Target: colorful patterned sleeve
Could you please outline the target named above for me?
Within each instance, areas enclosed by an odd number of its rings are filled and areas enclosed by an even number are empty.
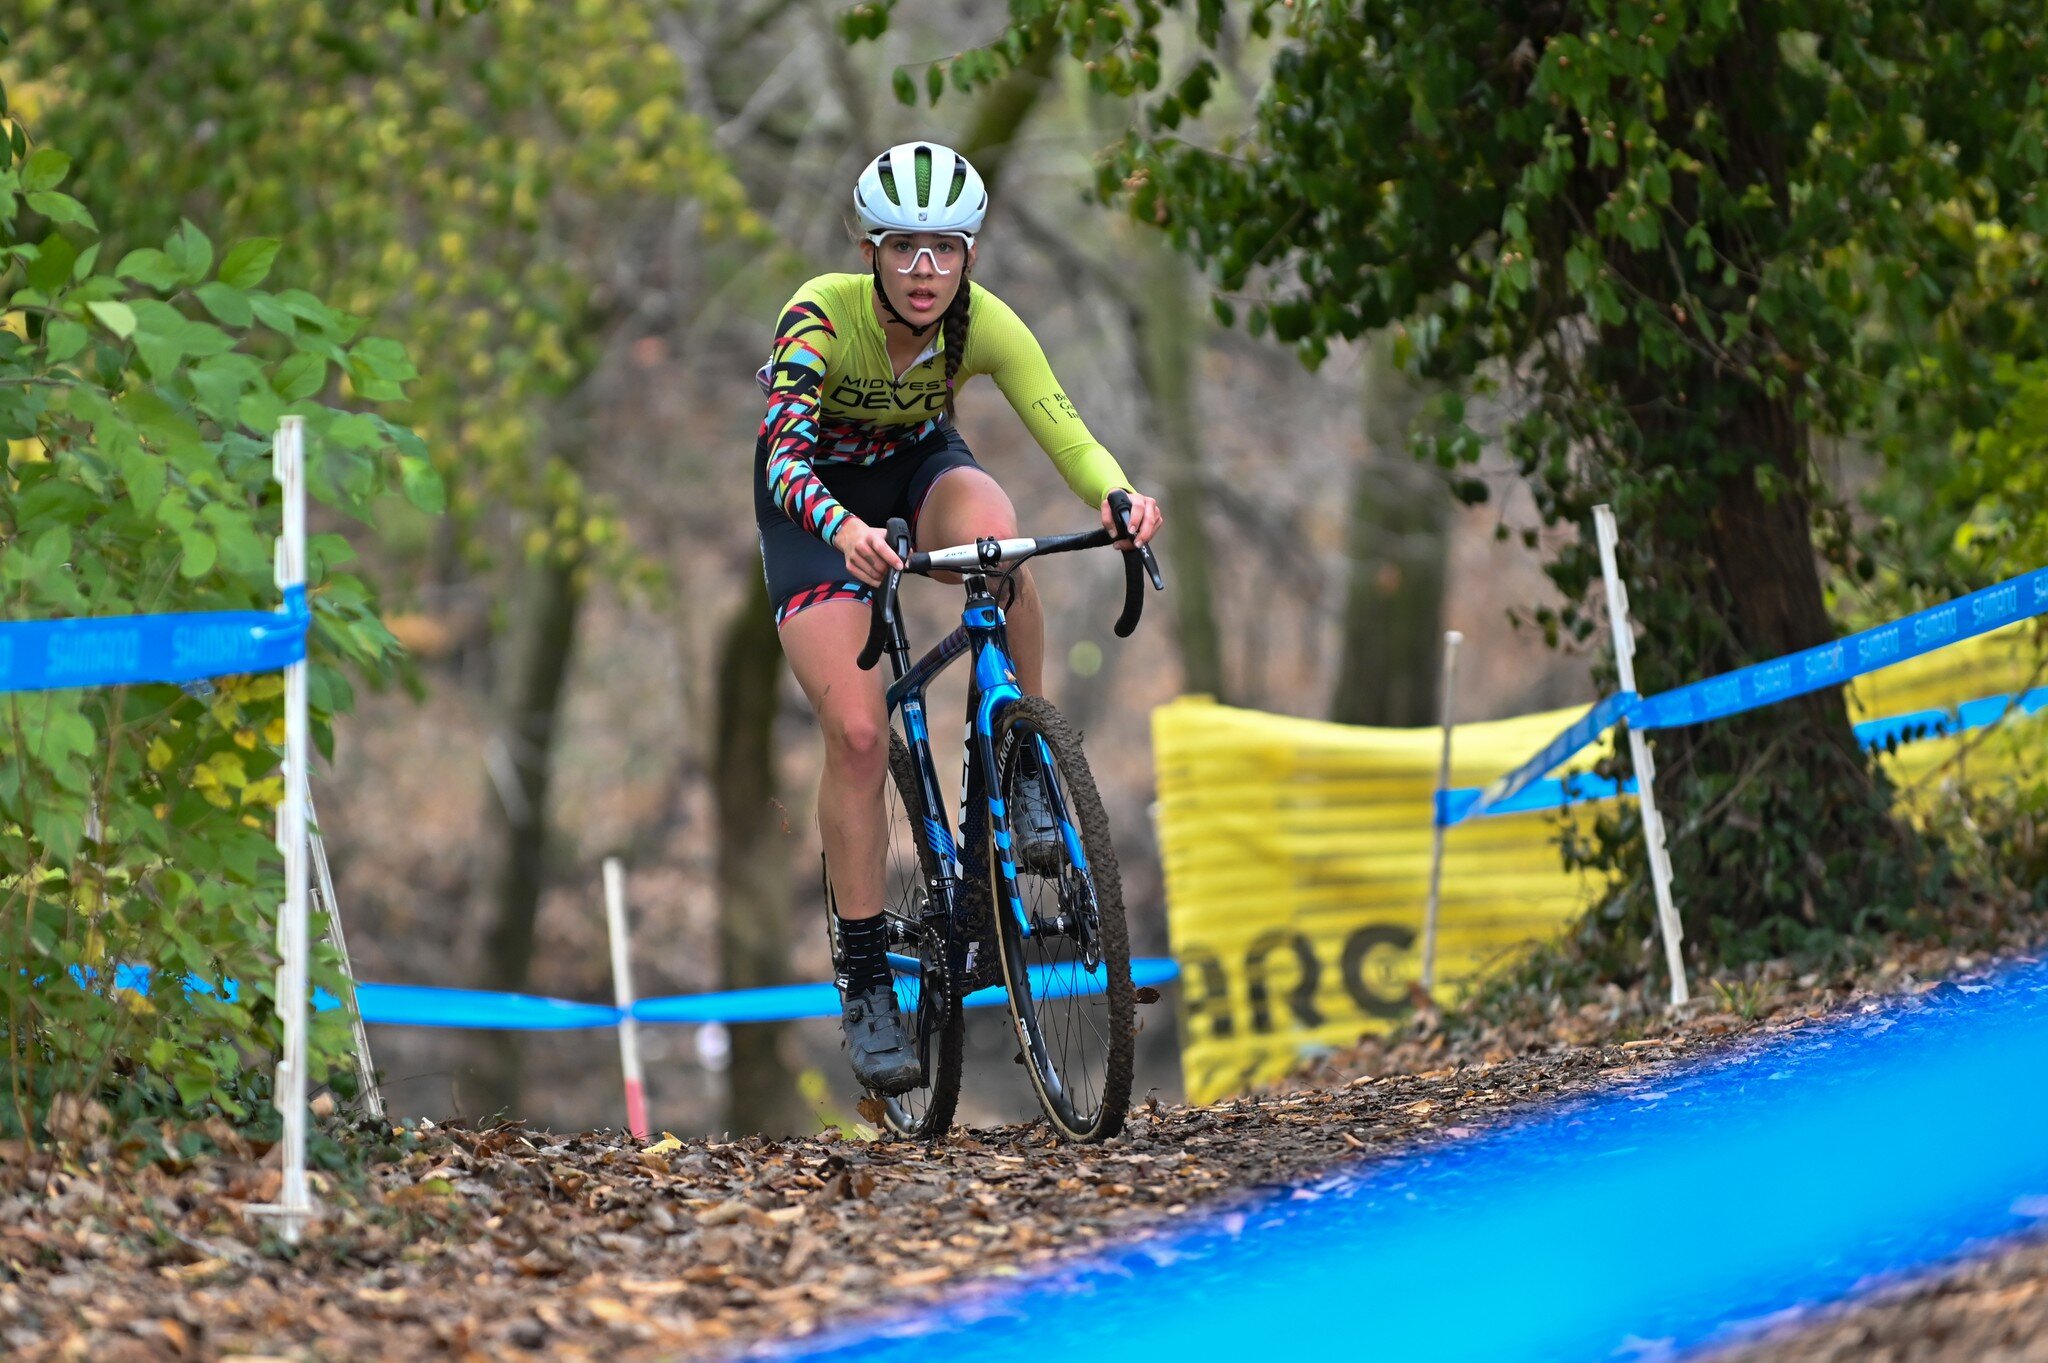
[[[836,331],[820,302],[802,291],[785,307],[769,362],[760,373],[768,398],[761,434],[767,445],[766,476],[772,497],[790,519],[829,544],[848,514],[816,475],[808,459],[819,440],[820,394],[837,346]]]

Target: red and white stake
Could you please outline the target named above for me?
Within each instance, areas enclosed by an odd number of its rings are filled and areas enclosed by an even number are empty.
[[[607,858],[602,866],[616,1005],[625,1015],[618,1025],[618,1031],[629,1132],[637,1139],[647,1139],[649,1131],[636,1021],[630,1015],[634,1000],[631,976],[623,865],[617,858]]]

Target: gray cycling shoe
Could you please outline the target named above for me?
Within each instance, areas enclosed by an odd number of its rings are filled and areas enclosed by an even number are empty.
[[[906,1034],[892,985],[879,985],[845,999],[841,1020],[855,1077],[866,1088],[885,1095],[899,1095],[918,1087],[923,1081],[923,1070]]]
[[[1044,877],[1057,877],[1066,861],[1059,826],[1048,791],[1046,774],[1038,761],[1026,757],[1027,766],[1019,773],[1015,788],[1015,816],[1013,821],[1018,863],[1025,871]]]

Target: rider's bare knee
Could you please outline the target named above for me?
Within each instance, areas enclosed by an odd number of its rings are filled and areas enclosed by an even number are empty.
[[[828,759],[835,768],[854,778],[879,782],[886,767],[887,751],[887,728],[880,717],[864,711],[858,714],[829,716],[824,723]]]

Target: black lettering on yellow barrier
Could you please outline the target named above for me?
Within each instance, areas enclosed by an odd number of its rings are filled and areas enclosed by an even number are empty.
[[[1343,1009],[1334,1019],[1317,1004],[1326,962],[1313,938],[1300,932],[1274,931],[1259,935],[1245,948],[1241,963],[1242,997],[1236,993],[1229,964],[1217,953],[1184,944],[1178,949],[1182,972],[1182,1022],[1186,1042],[1232,1040],[1240,1035],[1240,1016],[1246,1036],[1260,1036],[1321,1028],[1342,1021]],[[1404,924],[1382,922],[1362,925],[1349,932],[1337,954],[1344,994],[1365,1018],[1394,1019],[1404,1015],[1410,1005],[1397,962],[1374,953],[1399,957],[1414,950],[1416,933]]]
[[[1387,947],[1397,952],[1405,952],[1412,949],[1416,934],[1407,927],[1395,924],[1370,924],[1353,931],[1346,940],[1342,955],[1341,969],[1347,993],[1367,1016],[1396,1019],[1406,1011],[1408,1003],[1404,996],[1382,994],[1372,989],[1365,979],[1364,970],[1368,956],[1376,947]]]
[[[1206,1023],[1208,1039],[1228,1039],[1235,1035],[1236,1030],[1228,978],[1222,961],[1212,954],[1183,949],[1179,956],[1182,969],[1182,1006],[1184,1034],[1192,1040],[1198,1026]]]
[[[1315,1006],[1314,998],[1322,967],[1312,943],[1305,935],[1274,932],[1260,936],[1247,950],[1244,969],[1247,996],[1251,1011],[1250,1026],[1253,1032],[1263,1034],[1273,1031],[1273,1018],[1269,999],[1268,958],[1283,946],[1291,948],[1296,964],[1296,984],[1285,996],[1287,1007],[1301,1027],[1312,1029],[1321,1025],[1323,1019]]]

